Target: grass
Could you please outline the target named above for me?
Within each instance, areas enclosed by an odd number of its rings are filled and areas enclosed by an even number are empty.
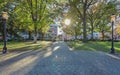
[[[102,42],[98,41],[100,42],[92,41],[87,42],[89,43],[84,43],[80,41],[76,41],[78,42],[67,42],[69,46],[75,50],[85,50],[98,51],[110,52],[111,48],[111,42]],[[114,42],[114,47],[116,52],[120,52],[120,42]]]
[[[9,41],[11,42],[7,42],[7,47],[8,51],[20,51],[33,50],[43,50],[44,49],[52,43],[53,42],[47,41],[39,41],[35,44],[34,45],[33,41],[20,42],[14,41]],[[0,42],[0,51],[2,51],[3,46],[3,42]]]

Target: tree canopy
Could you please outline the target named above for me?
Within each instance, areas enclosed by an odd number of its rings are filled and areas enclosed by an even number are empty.
[[[49,25],[54,22],[55,23],[59,22],[59,24],[62,24],[64,32],[70,35],[78,36],[81,35],[83,36],[83,41],[86,42],[87,42],[87,34],[91,34],[92,35],[92,39],[94,39],[93,37],[93,33],[96,31],[101,32],[103,36],[103,40],[104,38],[104,33],[110,31],[110,26],[107,25],[110,23],[110,17],[113,13],[117,15],[118,13],[116,9],[117,2],[116,1],[102,0],[1,0],[0,3],[0,11],[2,14],[2,11],[7,11],[9,15],[8,24],[8,32],[12,35],[15,35],[17,32],[18,31],[22,30],[28,32],[31,38],[31,34],[34,34],[34,42],[37,42],[37,34],[39,33],[43,35],[47,33],[49,29]],[[64,26],[65,28],[64,20],[67,18],[71,20],[71,24],[65,29]],[[0,28],[2,33],[2,26]],[[118,28],[117,31],[119,31]],[[0,24],[1,25],[3,24]],[[14,31],[14,34],[13,33]]]

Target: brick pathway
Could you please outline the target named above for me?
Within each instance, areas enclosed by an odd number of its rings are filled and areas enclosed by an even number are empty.
[[[116,56],[109,54],[101,52],[83,51],[70,51],[67,45],[63,42],[57,42],[53,44],[52,47],[47,50],[43,51],[33,51],[17,52],[9,53],[5,55],[1,54],[0,57],[0,75],[120,75],[120,58]]]

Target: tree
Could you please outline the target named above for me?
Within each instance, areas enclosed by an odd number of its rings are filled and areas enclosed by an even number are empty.
[[[49,18],[45,16],[47,16],[49,12],[47,11],[48,9],[47,8],[47,4],[48,6],[51,1],[52,3],[52,0],[47,1],[49,0],[34,0],[36,1],[32,0],[27,0],[25,1],[21,1],[21,6],[23,10],[22,12],[25,11],[24,14],[25,18],[26,16],[28,20],[29,19],[28,21],[33,22],[34,28],[33,27],[34,31],[34,43],[38,42],[37,41],[37,34],[39,29],[43,29],[39,27],[43,27],[41,26],[45,27],[42,25],[41,25],[44,18],[46,17],[46,19]]]
[[[115,38],[119,38],[120,36],[120,28],[119,23],[114,30],[115,34],[114,33],[115,37]]]
[[[44,36],[48,31],[50,27],[50,25],[52,22],[53,21],[49,18],[48,17],[50,16],[45,16],[47,17],[43,17],[45,18],[41,20],[41,25],[39,25],[39,29],[38,27],[40,33],[42,34],[42,40],[44,40]]]
[[[98,0],[69,0],[70,6],[71,6],[73,10],[74,8],[77,12],[77,17],[78,15],[81,20],[82,20],[83,28],[83,42],[87,42],[87,33],[86,28],[87,22],[86,24],[87,20],[87,11],[91,5],[95,4],[97,1]]]
[[[97,3],[91,6],[87,12],[87,16],[88,18],[87,22],[89,23],[89,27],[91,34],[91,40],[95,39],[94,38],[94,35],[93,34],[97,25],[98,21],[98,20],[102,20],[99,18],[102,16],[97,15],[101,12],[103,11],[101,11],[102,7],[103,4],[100,2],[98,3]]]
[[[104,9],[100,11],[99,14],[98,16],[101,17],[98,19],[98,26],[97,26],[99,30],[102,34],[102,38],[104,38],[101,40],[104,40],[105,34],[103,33],[110,31],[110,26],[107,25],[110,23],[110,17],[113,13],[116,14],[117,14],[116,5],[115,7],[115,2],[110,2],[106,3],[107,2],[101,4],[104,4],[101,9]],[[99,15],[103,15],[101,16],[99,16]]]

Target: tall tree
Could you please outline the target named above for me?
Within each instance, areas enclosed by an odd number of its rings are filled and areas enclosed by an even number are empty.
[[[49,0],[25,0],[27,1],[22,1],[21,3],[22,5],[22,9],[25,9],[28,14],[25,14],[28,15],[29,14],[30,15],[26,17],[28,18],[32,21],[30,22],[33,22],[34,26],[34,43],[38,42],[37,41],[37,35],[39,28],[40,30],[39,26],[41,25],[42,26],[41,24],[45,16],[46,17],[48,13],[47,9],[48,11],[47,6],[48,4],[49,6],[49,4],[52,0],[47,1]],[[47,16],[46,20],[48,18]]]
[[[86,24],[87,20],[87,11],[91,5],[95,4],[97,1],[98,0],[69,0],[70,6],[77,11],[77,14],[82,21],[83,25],[83,42],[87,42],[87,33],[86,29],[87,25],[86,27],[87,23]]]
[[[97,15],[100,13],[101,9],[102,3],[97,3],[93,5],[92,5],[87,12],[87,16],[88,20],[87,21],[89,24],[89,26],[88,26],[90,30],[91,34],[91,40],[95,39],[94,38],[94,35],[93,34],[95,30],[98,20],[100,20],[100,16]]]
[[[110,17],[113,13],[117,15],[117,10],[116,9],[115,2],[113,1],[111,2],[101,3],[104,4],[101,9],[104,9],[100,11],[98,15],[99,17],[97,25],[98,24],[97,28],[98,26],[99,32],[103,33],[102,34],[102,40],[104,40],[105,36],[105,32],[106,32],[110,31],[110,27],[112,27],[107,25],[110,23]],[[100,17],[100,15],[101,15],[101,16]]]

